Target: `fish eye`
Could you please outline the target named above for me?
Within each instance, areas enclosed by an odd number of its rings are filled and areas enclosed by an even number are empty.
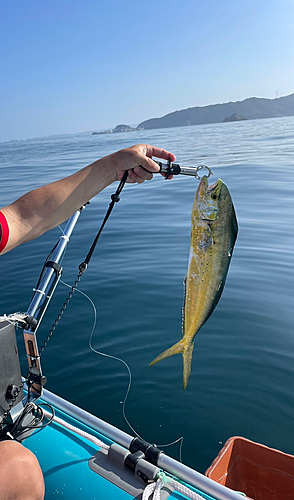
[[[215,200],[218,198],[216,194],[214,192],[211,196],[212,199]]]

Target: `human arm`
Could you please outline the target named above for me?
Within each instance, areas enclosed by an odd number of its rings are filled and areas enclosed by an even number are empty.
[[[9,229],[9,235],[7,243],[2,253],[6,252],[21,244],[36,238],[66,220],[77,210],[106,187],[116,180],[121,180],[126,169],[129,173],[127,182],[140,183],[152,179],[152,174],[159,171],[158,165],[152,160],[152,156],[168,160],[175,161],[175,155],[163,149],[144,144],[140,144],[117,152],[98,160],[68,177],[31,191],[27,193],[13,203],[0,210],[6,218]]]

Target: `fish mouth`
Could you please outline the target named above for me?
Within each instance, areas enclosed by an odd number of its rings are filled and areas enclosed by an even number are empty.
[[[220,187],[222,181],[219,179],[211,185],[207,187],[207,193],[210,194],[217,188]]]
[[[208,179],[207,176],[203,176],[200,183],[196,193],[196,198],[200,203],[202,199],[203,200],[209,200],[209,203],[216,203],[219,198],[223,183],[221,179],[219,179],[211,185],[209,187],[208,183]]]

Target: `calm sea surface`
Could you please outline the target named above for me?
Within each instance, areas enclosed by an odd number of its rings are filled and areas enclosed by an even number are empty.
[[[97,307],[97,324],[93,337],[93,348],[122,359],[131,367],[132,385],[126,405],[126,415],[135,430],[145,439],[161,445],[183,437],[183,461],[202,472],[207,468],[229,436],[240,435],[294,455],[294,253],[293,249],[294,193],[294,118],[272,119],[96,136],[89,134],[52,137],[0,144],[1,205],[8,204],[28,190],[70,174],[101,156],[138,142],[148,142],[175,152],[179,164],[196,166],[205,162],[214,172],[213,182],[219,177],[229,186],[235,204],[239,225],[239,233],[222,298],[213,314],[195,339],[192,372],[186,392],[182,388],[182,356],[174,356],[149,369],[148,364],[158,354],[181,338],[183,280],[187,269],[190,241],[190,221],[191,209],[198,181],[191,177],[179,176],[166,183],[160,175],[140,186],[127,185],[105,228],[89,267],[82,279],[80,289],[90,297]],[[88,344],[94,317],[92,305],[83,295],[76,293],[43,355],[43,370],[48,379],[47,388],[126,431],[132,433],[122,415],[122,405],[129,380],[127,370],[121,362],[92,353]],[[60,234],[59,228],[1,257],[1,302],[0,314],[26,310],[44,260]],[[71,284],[75,280],[79,263],[83,261],[108,207],[110,196],[116,189],[114,184],[97,196],[82,214],[73,234],[64,261],[63,280]],[[40,346],[69,290],[60,283],[38,333]],[[23,373],[27,372],[21,331],[18,331]],[[165,450],[170,455],[179,458],[179,442]]]

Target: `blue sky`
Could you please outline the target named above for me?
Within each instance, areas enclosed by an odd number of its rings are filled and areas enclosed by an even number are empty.
[[[252,96],[273,98],[294,92],[294,0],[225,0],[221,1],[209,0],[140,0],[70,0],[14,0],[10,2],[1,0],[0,63],[1,72],[0,87],[0,141],[108,128],[112,128],[120,123],[133,124],[180,109],[222,102],[241,100]]]

